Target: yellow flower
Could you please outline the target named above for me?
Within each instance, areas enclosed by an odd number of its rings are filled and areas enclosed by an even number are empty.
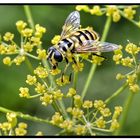
[[[83,125],[79,125],[81,124],[77,125],[75,129],[74,128],[74,132],[78,135],[84,135],[86,132],[86,127]]]
[[[134,72],[134,74],[130,75],[127,76],[127,80],[126,80],[129,85],[133,85],[135,83],[137,76]]]
[[[94,103],[94,107],[99,110],[104,109],[106,105],[105,104],[102,100],[95,100]]]
[[[133,43],[129,43],[129,45],[128,43],[125,49],[125,51],[129,53],[134,55],[139,53],[140,51],[140,47],[138,47],[134,44]]]
[[[40,84],[39,81],[36,85],[35,91],[40,94],[47,92],[46,91],[45,85],[44,84]]]
[[[34,135],[37,136],[43,136],[43,132],[39,131]]]
[[[116,106],[115,109],[112,119],[112,120],[117,119],[120,115],[122,111],[123,110],[121,106]]]
[[[26,129],[27,128],[27,124],[23,122],[20,122],[18,125],[19,129],[20,128]]]
[[[51,75],[56,75],[62,72],[61,71],[61,70],[57,68],[56,69],[52,69],[50,72]]]
[[[67,120],[63,121],[60,125],[60,127],[69,131],[72,131],[73,123],[74,122],[70,120]]]
[[[15,128],[15,135],[18,136],[23,136],[27,134],[27,130],[26,130],[22,128]]]
[[[114,12],[112,16],[113,16],[113,20],[114,22],[118,22],[121,18],[119,11],[118,10]]]
[[[3,59],[3,63],[6,65],[10,66],[12,64],[11,59],[10,57],[6,57]]]
[[[14,37],[14,34],[13,34],[9,32],[5,33],[5,35],[3,37],[5,41],[12,41]]]
[[[8,45],[7,49],[7,53],[16,53],[17,49],[16,50],[16,45]]]
[[[135,93],[139,91],[140,91],[140,88],[138,84],[133,84],[135,85],[130,85],[130,90]]]
[[[14,58],[13,62],[17,65],[20,65],[24,60],[25,62],[25,56],[16,56],[18,57]]]
[[[109,108],[103,108],[105,109],[101,109],[100,112],[103,116],[104,117],[109,117],[111,114],[111,112]]]
[[[34,46],[38,46],[42,44],[42,42],[41,42],[39,37],[31,37],[32,45]]]
[[[72,67],[75,72],[82,71],[84,66],[84,63],[82,63],[78,62],[77,64],[73,63],[75,64],[72,64]]]
[[[24,97],[28,98],[30,96],[29,93],[29,89],[25,87],[21,87],[20,90],[19,88],[20,94],[19,93],[20,97]]]
[[[81,116],[85,113],[83,111],[78,108],[74,108],[76,107],[73,108],[71,113],[74,118],[78,118],[83,117]]]
[[[55,125],[59,125],[63,122],[63,118],[60,114],[59,112],[54,112],[56,113],[52,116],[51,123]]]
[[[34,74],[35,74],[40,78],[46,78],[48,76],[48,72],[47,72],[46,68],[39,66],[34,70]]]
[[[65,75],[64,74],[63,79],[62,81],[62,77],[61,77],[57,79],[56,80],[57,85],[62,86],[66,84],[69,84],[70,83],[69,78],[69,76]]]
[[[120,125],[119,124],[117,120],[115,119],[113,119],[111,123],[110,130],[114,130],[113,131],[119,128]]]
[[[109,6],[107,7],[106,16],[112,16],[114,12],[116,12],[118,10],[116,6],[114,5]]]
[[[103,62],[105,58],[94,55],[92,57],[92,63],[99,65],[101,65],[101,62]]]
[[[119,72],[116,76],[117,81],[118,80],[123,80],[121,79],[125,78],[125,75],[123,75],[120,73]]]
[[[16,113],[12,112],[10,112],[6,114],[6,117],[8,121],[11,125],[11,127],[15,127],[17,123]]]
[[[124,13],[125,17],[131,20],[132,18],[133,20],[135,13],[136,15],[136,10],[133,10],[131,6],[128,7],[124,9]]]
[[[93,15],[101,16],[103,14],[100,8],[100,6],[94,6],[92,7],[94,8],[90,9],[90,13]]]
[[[33,29],[27,28],[25,28],[25,29],[21,31],[21,34],[25,37],[31,37],[33,33]]]
[[[44,96],[40,97],[41,102],[42,100],[42,105],[45,105],[46,106],[52,103],[53,101],[53,96],[46,93],[45,92]]]
[[[113,55],[113,60],[114,60],[116,64],[120,64],[122,58],[122,54],[117,54]]]
[[[52,38],[51,43],[55,45],[59,43],[58,42],[60,41],[61,36],[59,35],[55,35],[53,39]]]
[[[7,49],[3,44],[0,44],[0,54],[5,54]]]
[[[46,59],[47,57],[46,50],[44,49],[40,50],[42,49],[37,49],[38,58],[41,59]]]
[[[68,113],[72,113],[72,109],[73,111],[72,107],[68,107],[66,110]]]
[[[25,42],[27,43],[23,45],[24,50],[27,52],[32,52],[33,48],[33,45],[29,42]]]
[[[21,20],[20,20],[16,22],[16,26],[19,32],[21,32],[21,30],[23,30],[27,25],[27,23]]]
[[[54,91],[53,94],[53,98],[56,100],[61,100],[63,96],[63,92],[62,94],[61,90],[56,90],[58,91]]]
[[[67,97],[71,97],[75,95],[76,95],[76,90],[73,88],[69,88],[69,90],[67,94]]]
[[[35,25],[36,33],[35,31],[35,36],[41,38],[43,33],[47,32],[46,31],[46,28],[43,27],[38,24]]]
[[[11,123],[7,122],[5,122],[1,124],[1,127],[2,131],[6,131],[11,129],[12,128]]]
[[[27,75],[27,78],[26,83],[30,85],[34,85],[36,82],[37,81],[36,76]]]
[[[77,11],[82,11],[83,10],[85,12],[89,12],[90,10],[90,8],[86,5],[77,5],[76,8]]]
[[[85,102],[84,100],[83,106],[82,104],[83,108],[88,108],[86,109],[92,108],[93,104],[92,101],[86,100]]]
[[[133,61],[133,59],[128,56],[129,57],[123,58],[122,58],[121,62],[123,66],[125,66],[132,67],[133,63],[132,65]]]
[[[75,95],[74,98],[74,106],[78,108],[80,108],[82,105],[82,100],[80,95]]]
[[[104,117],[101,117],[96,120],[96,124],[98,128],[105,128],[105,123],[106,123],[104,119],[102,118]]]

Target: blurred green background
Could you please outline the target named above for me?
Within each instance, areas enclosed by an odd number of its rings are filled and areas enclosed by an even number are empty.
[[[20,67],[12,65],[10,68],[2,64],[2,56],[0,56],[0,106],[5,107],[12,110],[19,111],[30,114],[31,115],[35,115],[39,117],[46,118],[53,114],[53,110],[50,106],[46,108],[47,107],[42,106],[40,101],[37,99],[28,100],[19,97],[19,87],[25,86],[26,75],[30,73],[28,69],[24,63]],[[47,28],[47,32],[43,39],[43,46],[46,50],[51,44],[51,40],[53,36],[60,33],[65,20],[69,13],[75,10],[75,5],[31,5],[31,9],[34,21]],[[116,66],[112,60],[113,53],[107,53],[103,55],[109,59],[102,64],[98,67],[90,85],[86,99],[105,99],[108,97],[121,86],[122,82],[115,80],[115,75],[119,72],[123,72],[128,71],[120,66]],[[115,43],[117,44],[126,45],[128,40],[134,43],[138,44],[140,41],[140,29],[139,29],[131,23],[126,20],[123,17],[122,20],[117,23],[112,23],[108,36],[106,41]],[[10,5],[8,6],[0,5],[0,33],[2,36],[5,32],[9,31],[14,33],[16,38],[16,42],[19,42],[20,37],[16,29],[15,25],[16,21],[21,20],[27,21],[25,15],[24,10],[22,5]],[[136,94],[134,98],[128,115],[128,119],[124,131],[124,135],[140,135],[140,108],[139,110],[140,102],[140,94]],[[83,27],[92,26],[101,36],[103,30],[106,18],[105,16],[100,17],[94,16],[80,11],[81,17],[81,24]],[[52,126],[41,123],[37,123],[29,121],[21,120],[29,123],[29,130],[28,135],[33,135],[39,130],[43,131],[47,135],[53,135],[59,130]],[[91,65],[90,63],[86,63],[84,70],[79,74],[78,87],[78,93],[81,93],[82,89],[84,85],[90,69]],[[115,105],[123,105],[124,101],[129,94],[126,89],[121,95],[113,100],[110,105],[111,109]],[[3,113],[0,112],[0,123],[4,118]],[[140,15],[140,7],[137,11],[136,20]],[[36,62],[32,61],[36,67]]]

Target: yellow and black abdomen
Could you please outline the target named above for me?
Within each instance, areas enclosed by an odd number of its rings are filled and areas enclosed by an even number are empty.
[[[74,42],[76,48],[77,47],[80,45],[83,46],[81,45],[85,42],[83,41],[90,40],[99,40],[99,35],[95,32],[93,30],[84,29],[77,31],[72,35],[71,35],[70,39]]]

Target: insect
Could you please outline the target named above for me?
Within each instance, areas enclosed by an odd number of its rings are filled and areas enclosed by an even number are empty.
[[[65,22],[64,26],[63,26],[60,40],[58,44],[53,46],[48,49],[48,61],[50,62],[54,70],[58,65],[58,63],[63,61],[64,59],[67,63],[68,65],[69,61],[68,57],[72,57],[72,59],[75,64],[77,63],[74,56],[76,54],[93,53],[91,54],[99,56],[95,53],[102,52],[109,52],[118,49],[118,45],[106,42],[103,42],[99,41],[99,36],[93,29],[89,28],[84,29],[80,29],[80,15],[78,11],[73,11],[75,12],[70,13]]]

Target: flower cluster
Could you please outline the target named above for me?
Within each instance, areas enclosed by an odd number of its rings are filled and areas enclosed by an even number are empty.
[[[126,79],[126,81],[129,86],[130,91],[134,92],[135,93],[139,91],[140,90],[140,86],[138,84],[138,80],[140,72],[139,69],[139,65],[140,65],[138,61],[137,62],[138,58],[138,54],[140,51],[140,47],[139,47],[136,45],[132,43],[128,43],[125,48],[125,50],[129,56],[125,57],[124,56],[123,52],[122,51],[122,47],[114,52],[115,53],[113,57],[113,61],[114,60],[116,64],[120,64],[125,67],[127,67],[131,69],[127,74],[123,74],[119,73],[117,74],[116,79],[119,80]]]
[[[128,19],[129,20],[133,20],[135,13],[136,15],[136,10],[133,9],[138,7],[134,6],[122,6],[118,7],[120,6],[111,5],[103,7],[96,5],[91,8],[89,6],[85,5],[77,5],[76,8],[77,11],[83,11],[91,14],[92,15],[101,16],[105,14],[106,16],[110,16],[112,18],[113,22],[117,22],[120,21],[121,17],[122,16]],[[137,24],[139,23],[137,22],[136,22]]]
[[[64,131],[68,132],[69,133],[73,133],[77,135],[82,135],[86,134],[91,133],[91,132],[95,134],[95,130],[99,130],[97,129],[103,130],[107,130],[111,132],[119,128],[119,126],[118,119],[122,111],[122,107],[118,106],[115,107],[114,112],[111,112],[111,111],[102,100],[98,100],[92,101],[88,100],[82,101],[80,96],[79,95],[75,95],[74,98],[74,105],[73,107],[69,107],[68,106],[67,111],[71,117],[72,118],[66,119],[58,112],[55,113],[52,117],[51,122],[52,124],[64,129]],[[70,89],[68,93],[72,90],[74,89]],[[88,114],[86,114],[86,111],[88,111]],[[90,128],[90,132],[89,130]]]
[[[3,58],[3,63],[6,65],[10,66],[13,64],[19,65],[23,62],[24,62],[27,56],[37,59],[46,59],[47,55],[46,54],[46,50],[40,49],[42,48],[36,48],[42,44],[42,43],[41,39],[43,35],[46,31],[46,29],[38,24],[35,25],[35,30],[31,29],[32,28],[27,27],[27,23],[21,20],[16,22],[16,27],[21,37],[21,43],[19,44],[15,43],[14,38],[14,34],[10,32],[6,32],[3,37],[3,39],[0,44],[0,54],[3,55],[7,55],[7,56]],[[37,57],[31,54],[31,53],[35,47],[38,55]]]

